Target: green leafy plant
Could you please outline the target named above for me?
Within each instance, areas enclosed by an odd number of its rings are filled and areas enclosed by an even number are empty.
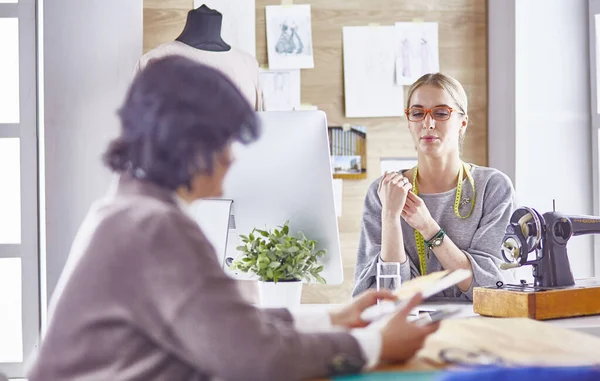
[[[255,273],[261,281],[290,281],[305,280],[309,282],[314,280],[322,284],[326,283],[325,279],[318,274],[323,271],[323,266],[318,263],[318,259],[326,254],[326,250],[315,250],[317,241],[306,238],[302,231],[295,236],[289,234],[289,221],[286,221],[283,226],[270,230],[253,229],[248,236],[239,235],[244,245],[236,247],[242,254],[233,261],[232,267],[237,270],[248,273]]]

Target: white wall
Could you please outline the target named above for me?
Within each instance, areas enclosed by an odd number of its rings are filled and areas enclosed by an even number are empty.
[[[53,291],[68,254],[74,236],[92,201],[104,193],[109,181],[110,173],[101,165],[101,155],[108,141],[118,133],[118,123],[115,112],[122,101],[136,62],[142,52],[143,35],[142,30],[142,0],[111,0],[93,1],[71,0],[51,0],[45,2],[43,13],[44,54],[43,61],[45,113],[43,131],[45,170],[42,185],[45,189],[45,242],[46,281],[48,300]]]
[[[490,123],[490,166],[507,169],[515,184],[519,204],[532,207],[543,213],[552,210],[552,199],[556,200],[556,211],[572,214],[593,214],[590,100],[587,0],[490,0],[490,38],[490,119],[497,119]],[[594,261],[591,236],[573,237],[568,244],[569,256],[575,278],[593,276]],[[504,17],[505,23],[493,23],[496,14],[491,10],[512,4],[514,12],[508,8],[498,17]],[[512,67],[494,71],[494,66],[498,67],[499,58]],[[507,132],[505,139],[495,139],[502,130]],[[494,46],[493,36],[501,42]],[[509,56],[500,57],[503,53]]]
[[[515,178],[515,117],[515,71],[516,67],[515,56],[515,0],[488,0],[488,161],[490,165],[502,171],[509,176],[514,184]]]

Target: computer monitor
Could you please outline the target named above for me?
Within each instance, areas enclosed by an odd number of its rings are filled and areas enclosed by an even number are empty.
[[[234,152],[235,160],[225,180],[223,198],[215,200],[200,200],[191,205],[193,215],[215,248],[225,271],[234,278],[253,279],[247,275],[235,272],[229,268],[227,258],[234,258],[241,254],[234,249],[239,245],[237,234],[247,235],[253,228],[268,229],[283,225],[289,219],[290,234],[302,231],[308,238],[318,241],[317,249],[326,249],[327,253],[321,261],[325,268],[321,274],[328,284],[340,284],[343,280],[343,275],[337,219],[335,207],[326,115],[321,111],[280,111],[274,112],[258,112],[262,127],[261,136],[257,141],[246,146],[238,145]]]

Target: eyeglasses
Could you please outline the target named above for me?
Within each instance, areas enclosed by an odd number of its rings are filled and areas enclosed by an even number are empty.
[[[508,362],[496,355],[485,350],[469,351],[457,348],[448,348],[440,350],[440,356],[441,360],[448,364],[452,364],[460,366],[504,366],[508,365]]]
[[[430,109],[427,109],[419,107],[411,107],[406,109],[405,113],[409,121],[414,122],[419,122],[425,119],[428,112],[434,120],[439,121],[445,121],[449,119],[453,111],[459,111],[447,106],[437,106]]]

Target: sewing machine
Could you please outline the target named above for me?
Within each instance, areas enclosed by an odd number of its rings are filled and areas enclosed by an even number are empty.
[[[572,236],[600,233],[600,217],[567,215],[555,212],[547,212],[542,215],[532,208],[522,207],[514,212],[506,229],[501,248],[502,258],[506,261],[499,266],[503,270],[532,265],[533,285],[523,281],[518,284],[506,284],[500,281],[493,287],[475,287],[473,294],[474,311],[480,315],[500,317],[527,317],[539,320],[600,314],[600,283],[596,280],[587,280],[575,281],[571,270],[567,253],[567,243]],[[534,253],[534,258],[530,258],[530,253]]]

